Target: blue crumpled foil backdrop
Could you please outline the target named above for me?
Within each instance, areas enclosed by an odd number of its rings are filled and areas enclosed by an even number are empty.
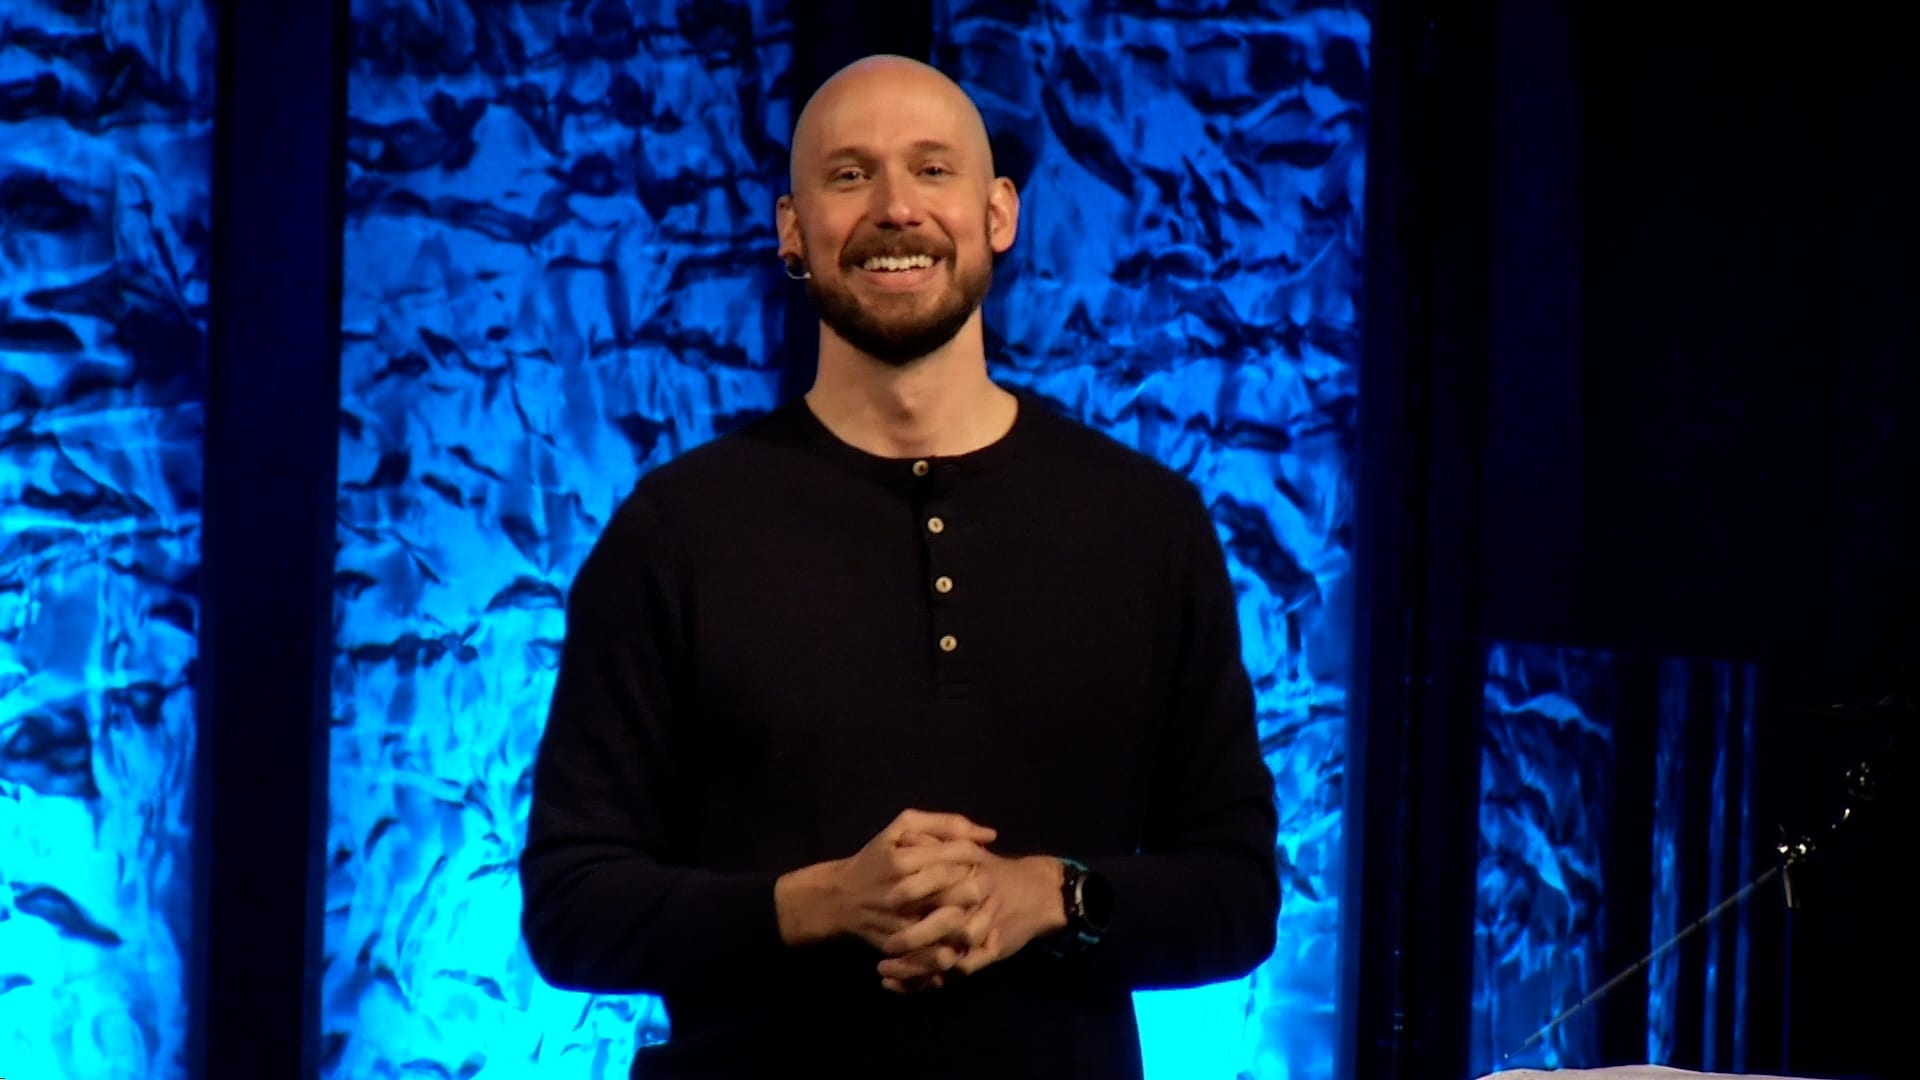
[[[637,1038],[664,1038],[666,1018],[653,998],[594,998],[550,989],[536,975],[519,940],[516,856],[524,835],[530,765],[545,715],[563,623],[562,598],[587,550],[642,471],[775,403],[781,362],[772,204],[783,190],[789,105],[775,81],[789,67],[791,29],[780,6],[706,2],[630,12],[621,3],[508,5],[361,0],[352,6],[330,799],[322,988],[323,1074],[329,1077],[519,1075],[624,1076]]]
[[[1757,670],[1752,664],[1661,658],[1651,744],[1653,792],[1619,791],[1615,774],[1615,723],[1645,722],[1623,715],[1613,653],[1555,645],[1497,642],[1489,647],[1484,687],[1471,1056],[1475,1076],[1499,1068],[1585,1068],[1602,1064],[1598,1008],[1582,1009],[1518,1054],[1530,1037],[1620,973],[1603,969],[1606,888],[1602,862],[1610,841],[1609,811],[1621,798],[1653,797],[1648,837],[1650,921],[1647,941],[1627,943],[1636,953],[1651,954],[1751,878],[1754,709]],[[1693,1022],[1702,1032],[1705,1069],[1743,1071],[1748,1034],[1747,989],[1751,939],[1746,905],[1708,926],[1698,999],[1684,997],[1680,951],[1648,957],[1645,1060],[1659,1065],[1673,1062],[1679,1024]],[[1690,770],[1708,774],[1707,851],[1703,866],[1683,866]],[[1710,762],[1688,762],[1690,731],[1710,730]],[[1717,1022],[1701,1025],[1698,1016],[1721,1016],[1731,1015],[1731,1040],[1721,1040]],[[1688,889],[1704,898],[1698,911],[1681,907]]]
[[[1484,686],[1471,1052],[1474,1076],[1501,1068],[1599,1065],[1597,1011],[1577,1013],[1523,1053],[1515,1054],[1531,1036],[1613,974],[1602,970],[1603,858],[1608,840],[1605,817],[1612,800],[1616,688],[1611,654],[1562,646],[1500,642],[1490,645]]]
[[[974,93],[994,135],[998,167],[1021,185],[1022,229],[986,310],[996,373],[1184,472],[1203,490],[1227,549],[1240,607],[1245,660],[1257,688],[1261,744],[1274,775],[1282,818],[1278,851],[1284,894],[1275,956],[1249,979],[1206,989],[1138,995],[1144,1051],[1151,1077],[1327,1078],[1333,1071],[1348,661],[1351,649],[1352,459],[1357,386],[1369,28],[1365,12],[1344,6],[1268,2],[1154,4],[1064,0],[1026,5],[944,0],[935,3],[935,59]]]
[[[188,959],[193,943],[192,830],[205,345],[208,294],[214,37],[205,2],[104,4],[13,3],[0,10],[0,1075],[78,1080],[186,1077]]]
[[[641,472],[775,404],[784,326],[770,209],[784,185],[792,27],[783,5],[703,3],[631,11],[619,3],[505,6],[361,0],[353,8],[334,712],[322,1021],[327,1076],[624,1074],[635,1041],[667,1034],[656,1001],[559,993],[538,981],[519,942],[512,860],[524,828],[527,771],[545,712],[567,584],[611,510]],[[1004,21],[990,10],[936,5],[937,58],[980,95],[1027,201],[1021,239],[988,308],[997,373],[1186,471],[1206,490],[1233,561],[1263,737],[1283,807],[1281,951],[1256,977],[1220,988],[1142,996],[1143,1030],[1153,1076],[1328,1077],[1332,1063],[1348,617],[1351,480],[1367,24],[1359,13],[1241,6],[1200,19],[1143,8],[1110,17],[1054,5]],[[1133,44],[1123,53],[1097,45],[1110,32]]]

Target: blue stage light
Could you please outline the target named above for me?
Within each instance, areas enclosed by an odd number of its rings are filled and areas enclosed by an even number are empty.
[[[1518,1055],[1531,1036],[1606,980],[1603,934],[1604,858],[1608,845],[1607,811],[1614,796],[1615,665],[1608,652],[1502,642],[1489,647],[1484,698],[1471,1052],[1474,1075],[1519,1066],[1548,1068],[1598,1064],[1598,1013],[1590,1010],[1573,1016]]]
[[[1259,728],[1283,813],[1278,858],[1285,892],[1275,956],[1247,981],[1136,997],[1150,1077],[1330,1077],[1333,1069],[1351,600],[1353,419],[1356,411],[1369,23],[1360,11],[1255,2],[1197,20],[1076,0],[1020,5],[944,0],[935,3],[935,59],[982,102],[1000,166],[1023,190],[1021,239],[1000,268],[986,315],[997,374],[1189,475],[1211,504],[1239,594],[1244,654],[1258,692]]]
[[[635,1039],[667,1034],[657,1001],[563,994],[537,980],[516,937],[519,902],[512,862],[526,815],[525,775],[546,709],[565,587],[616,503],[641,472],[775,404],[784,347],[770,208],[784,187],[792,26],[782,4],[702,4],[697,27],[675,14],[613,17],[568,9],[356,4],[350,122],[340,519],[323,1016],[330,1077],[414,1068],[513,1076],[556,1063],[594,1077],[622,1076]],[[1050,61],[1138,81],[1136,101],[1071,100],[993,82],[977,41],[993,27],[937,5],[951,69],[979,93],[1027,195],[1028,219],[988,310],[997,372],[1191,474],[1208,495],[1233,561],[1263,737],[1286,819],[1279,853],[1288,890],[1277,958],[1246,983],[1141,999],[1153,1075],[1331,1075],[1349,606],[1352,423],[1356,378],[1366,21],[1353,13],[1279,13],[1203,28],[1125,20],[1146,51],[1178,44],[1191,58],[1108,71],[1088,16],[1065,12],[1088,44],[1061,47]],[[1130,180],[1102,153],[1117,147],[1141,172]]]
[[[552,989],[537,977],[519,940],[516,858],[525,827],[528,770],[545,716],[564,619],[560,600],[589,547],[641,472],[775,404],[782,360],[771,205],[783,190],[789,105],[775,81],[790,66],[790,30],[781,5],[702,4],[697,28],[675,18],[534,7],[367,3],[353,9],[336,616],[322,1015],[326,1076],[361,1077],[405,1068],[508,1077],[559,1068],[584,1077],[623,1077],[636,1040],[665,1037],[665,1015],[654,998],[591,998]]]
[[[195,704],[211,187],[214,49],[209,4],[189,0],[169,5],[12,4],[0,21],[0,1071],[12,1076],[185,1078],[193,915]]]

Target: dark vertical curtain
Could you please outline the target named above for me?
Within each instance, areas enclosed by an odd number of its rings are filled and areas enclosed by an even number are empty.
[[[323,864],[329,610],[339,378],[340,206],[346,36],[344,11],[325,4],[276,5],[220,4],[219,103],[213,131],[213,290],[206,463],[207,482],[201,725],[198,877],[203,889],[193,981],[195,1076],[312,1075],[316,1069],[320,878]]]
[[[1820,827],[1845,799],[1848,762],[1875,760],[1883,789],[1808,878],[1827,883],[1825,908],[1785,915],[1779,889],[1763,890],[1600,1002],[1587,1063],[1657,1060],[1698,1068],[1899,1075],[1895,1020],[1841,956],[1897,979],[1914,952],[1911,923],[1885,908],[1888,840],[1913,818],[1896,777],[1911,775],[1917,563],[1893,552],[1920,549],[1920,400],[1910,304],[1914,278],[1916,151],[1900,130],[1915,70],[1887,25],[1753,22],[1723,4],[1652,13],[1628,5],[1385,5],[1379,14],[1375,116],[1397,125],[1368,204],[1381,250],[1370,259],[1369,383],[1360,468],[1376,558],[1363,560],[1365,738],[1357,741],[1362,922],[1352,944],[1354,1049],[1362,1075],[1451,1077],[1502,1061],[1472,1057],[1458,1005],[1468,927],[1457,830],[1473,813],[1459,746],[1512,744],[1514,730],[1483,733],[1461,682],[1486,680],[1485,643],[1607,656],[1618,685],[1612,756],[1616,797],[1593,807],[1606,826],[1594,971],[1517,1010],[1542,1024],[1770,867],[1778,837]],[[1555,837],[1529,872],[1580,864],[1582,836]],[[1554,800],[1581,788],[1580,773],[1521,778]]]

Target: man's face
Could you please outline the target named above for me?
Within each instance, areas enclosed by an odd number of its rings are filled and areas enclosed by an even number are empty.
[[[990,286],[993,256],[1012,244],[1012,184],[993,178],[983,133],[965,98],[914,71],[863,72],[825,92],[802,121],[810,129],[796,136],[792,195],[781,201],[780,222],[782,256],[801,258],[810,274],[808,293],[827,328],[859,351],[891,365],[904,366],[945,345],[974,317]]]

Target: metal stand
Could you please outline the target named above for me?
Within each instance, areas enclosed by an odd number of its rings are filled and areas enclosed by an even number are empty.
[[[1776,845],[1779,861],[1712,909],[1572,1006],[1557,1015],[1502,1059],[1505,1064],[1545,1039],[1555,1028],[1600,1000],[1605,995],[1692,935],[1741,903],[1777,876],[1782,879],[1784,903],[1789,912],[1801,909],[1800,898],[1795,888],[1795,872],[1851,820],[1859,808],[1872,801],[1878,793],[1876,777],[1869,762],[1862,762],[1846,772],[1846,801],[1839,815],[1817,834],[1788,839],[1783,827],[1781,841]]]

